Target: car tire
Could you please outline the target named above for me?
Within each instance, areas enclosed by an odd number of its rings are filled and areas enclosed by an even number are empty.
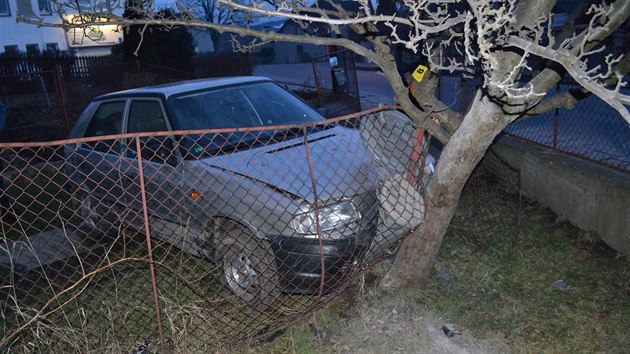
[[[221,281],[231,292],[257,310],[264,311],[274,307],[279,301],[281,293],[276,267],[275,258],[268,241],[258,239],[249,232],[241,227],[237,227],[225,233],[219,242],[218,251],[218,262],[221,272]]]

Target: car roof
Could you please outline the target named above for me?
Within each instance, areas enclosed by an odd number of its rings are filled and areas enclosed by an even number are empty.
[[[192,80],[175,82],[158,85],[132,89],[109,93],[96,97],[94,101],[120,97],[150,95],[159,95],[167,98],[180,93],[203,90],[205,89],[242,84],[252,83],[272,80],[266,77],[256,76],[241,76],[237,77],[209,78],[204,79]]]

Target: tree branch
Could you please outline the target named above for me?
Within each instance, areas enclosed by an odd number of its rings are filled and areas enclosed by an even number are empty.
[[[422,109],[437,118],[439,124],[443,126],[450,134],[454,133],[460,125],[463,120],[463,115],[453,110],[440,100],[436,98],[435,93],[437,89],[440,77],[429,71],[426,73],[422,82],[416,82],[408,74],[407,81],[410,82],[409,87],[411,93]]]
[[[404,84],[398,70],[388,42],[384,36],[376,37],[370,39],[379,55],[383,59],[379,67],[384,73],[394,92],[397,102],[401,107],[412,119],[415,126],[422,127],[427,130],[443,144],[447,144],[450,139],[450,134],[436,122],[432,120],[431,114],[420,110],[409,98],[409,89]]]
[[[305,15],[298,14],[290,12],[263,9],[256,6],[248,6],[237,3],[232,0],[217,0],[218,2],[231,7],[236,10],[258,14],[271,17],[280,17],[293,20],[305,21],[312,23],[323,23],[331,25],[345,25],[370,23],[374,24],[379,23],[395,23],[404,25],[415,28],[426,33],[438,33],[465,21],[465,15],[460,15],[452,17],[450,21],[434,26],[428,26],[418,22],[413,21],[393,15],[365,15],[352,18],[340,16],[340,18],[328,18]]]
[[[556,50],[536,44],[515,36],[508,37],[508,43],[523,50],[543,58],[554,61],[562,66],[572,77],[577,82],[583,87],[591,92],[603,100],[620,113],[625,120],[630,124],[630,111],[623,105],[630,105],[630,96],[621,93],[620,88],[626,84],[622,82],[619,72],[615,74],[618,76],[619,83],[614,90],[610,90],[594,79],[586,70],[585,66],[581,64],[579,56],[574,55],[571,51],[560,49]]]
[[[618,10],[613,12],[611,17],[607,23],[600,26],[605,31],[598,31],[594,41],[586,45],[586,49],[589,49],[596,45],[599,41],[610,35],[615,29],[628,19],[630,12],[629,5],[630,1],[626,0],[619,0],[612,5]],[[551,61],[554,65],[549,65],[538,73],[529,83],[534,87],[537,92],[546,92],[559,82],[562,78],[564,71],[560,65]],[[587,31],[585,31],[570,39],[564,40],[562,45],[554,47],[571,48],[575,49],[568,49],[575,55],[579,54],[579,49],[574,47],[581,47],[572,43],[578,43],[585,40]]]
[[[532,116],[543,114],[555,109],[573,109],[578,102],[583,99],[590,96],[592,93],[584,88],[580,88],[571,91],[558,94],[547,99],[544,99],[525,113],[525,119]],[[627,75],[630,71],[630,52],[625,54],[624,59],[615,66],[615,71],[622,75]],[[617,77],[612,77],[602,82],[605,87],[616,86],[619,81]]]

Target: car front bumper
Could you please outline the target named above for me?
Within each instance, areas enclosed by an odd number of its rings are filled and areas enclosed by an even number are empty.
[[[360,262],[369,248],[372,237],[354,237],[335,240],[321,240],[314,238],[302,238],[279,236],[272,239],[272,248],[276,257],[276,263],[283,291],[287,293],[300,294],[314,294],[319,293],[323,279],[323,292],[328,293],[340,287],[347,278],[357,270]]]

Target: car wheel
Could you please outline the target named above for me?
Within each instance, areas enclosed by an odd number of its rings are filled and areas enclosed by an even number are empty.
[[[219,257],[218,261],[221,269],[221,279],[225,286],[239,298],[258,310],[263,311],[273,307],[279,301],[281,293],[276,270],[275,257],[267,241],[258,239],[242,228],[236,228],[226,233],[219,243],[218,251]]]

